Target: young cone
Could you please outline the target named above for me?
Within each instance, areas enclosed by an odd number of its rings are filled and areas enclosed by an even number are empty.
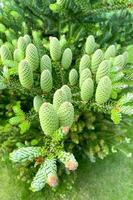
[[[69,48],[65,49],[65,50],[62,56],[62,60],[61,63],[63,68],[65,69],[69,69],[70,65],[71,67],[72,59],[72,52],[70,48]]]
[[[19,64],[18,70],[19,78],[21,84],[24,88],[31,89],[33,85],[33,74],[31,69],[27,61],[26,60],[22,60]]]
[[[98,68],[96,75],[96,82],[98,83],[102,77],[103,77],[109,74],[109,61],[107,60],[105,60],[101,62]]]
[[[113,66],[122,67],[124,66],[124,56],[123,55],[119,55],[115,57],[113,64]]]
[[[88,101],[92,98],[94,91],[94,84],[92,79],[91,78],[87,78],[83,83],[81,89],[81,98],[82,100],[87,102]]]
[[[104,56],[102,50],[101,49],[97,49],[92,56],[91,70],[93,74],[95,74],[99,65],[102,61]]]
[[[73,86],[77,84],[78,80],[78,73],[76,69],[72,69],[69,73],[69,82],[71,86]]]
[[[24,53],[19,49],[15,49],[14,53],[13,54],[14,60],[18,62],[20,62],[23,58],[24,60]]]
[[[91,61],[90,62],[90,57],[86,54],[84,55],[83,55],[80,61],[79,71],[81,74],[82,70],[83,70],[90,67]]]
[[[50,92],[52,90],[53,84],[52,76],[50,71],[48,70],[44,70],[41,74],[40,84],[41,88],[43,91],[44,92]]]
[[[52,68],[51,61],[50,57],[47,55],[43,55],[43,58],[42,56],[40,64],[41,68],[41,72],[44,70],[50,70],[48,71],[52,72]]]
[[[39,110],[43,102],[43,100],[41,96],[38,95],[34,97],[33,104],[34,110],[37,112],[39,112]]]
[[[35,71],[39,66],[39,56],[36,46],[33,44],[31,43],[27,46],[26,51],[26,59],[28,62],[32,70]]]
[[[116,50],[115,45],[110,45],[105,52],[104,57],[106,59],[108,59],[112,57],[115,57],[116,53]]]
[[[30,42],[31,44],[31,40],[29,35],[27,34],[23,36],[25,37],[24,38],[26,42],[27,47]]]
[[[58,111],[59,108],[63,102],[67,101],[67,96],[64,90],[60,89],[56,90],[56,92],[54,93],[53,102],[53,106],[56,111]]]
[[[51,58],[55,61],[56,61],[60,60],[61,56],[61,49],[59,40],[55,37],[50,37],[50,52]]]
[[[0,49],[0,53],[2,62],[3,62],[7,60],[11,60],[12,58],[11,51],[10,50],[6,45],[2,45]]]
[[[65,102],[63,103],[62,103],[58,111],[58,115],[59,119],[60,127],[71,127],[74,120],[74,109],[73,105],[69,102]]]
[[[89,68],[87,68],[83,70],[80,75],[79,84],[80,88],[81,88],[84,81],[89,78],[92,78],[92,76],[91,72]]]
[[[91,55],[94,51],[96,47],[95,39],[93,35],[92,35],[88,36],[88,37],[85,44],[85,50],[87,54]]]
[[[44,134],[48,135],[46,134],[50,134],[50,135],[54,133],[54,131],[56,131],[59,127],[59,121],[56,111],[54,109],[53,105],[49,103],[46,103],[46,102],[42,104],[39,111],[39,116],[41,127],[44,133]]]
[[[96,94],[95,99],[96,97],[96,102],[100,104],[106,103],[109,99],[111,95],[112,87],[111,81],[109,77],[107,76],[105,76],[101,78],[99,82],[96,90]]]
[[[25,37],[19,37],[17,44],[17,48],[20,49],[24,54],[27,46],[27,43],[25,39],[23,38]]]
[[[69,86],[65,85],[64,84],[61,88],[61,89],[65,95],[66,96],[66,100],[70,102],[71,102],[72,98],[71,88],[70,90]]]

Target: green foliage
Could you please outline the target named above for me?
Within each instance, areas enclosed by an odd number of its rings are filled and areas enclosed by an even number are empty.
[[[13,126],[15,126],[19,128],[20,130],[20,134],[23,134],[27,132],[30,128],[30,122],[27,118],[25,113],[22,111],[21,107],[20,102],[16,102],[16,103],[12,108],[15,114],[15,116],[14,116],[9,119],[9,123]]]
[[[39,147],[23,147],[19,149],[14,151],[10,154],[10,158],[12,161],[18,163],[16,162],[21,162],[32,161],[33,159],[42,155],[41,148]]]
[[[124,67],[128,62],[128,52],[126,50],[123,54],[124,60]]]
[[[57,184],[57,177],[56,173],[57,169],[56,164],[56,160],[54,159],[46,159],[41,165],[35,177],[34,178],[32,183],[31,184],[31,188],[30,188],[33,192],[41,190],[45,185],[47,183],[52,187],[56,186]]]
[[[114,124],[119,124],[121,120],[121,114],[119,113],[119,109],[114,109],[116,108],[112,109],[111,114],[111,119],[113,120]]]
[[[41,190],[45,185],[46,183],[46,174],[45,167],[45,163],[43,163],[40,167],[38,171],[31,184],[31,188],[30,188],[33,192]]]

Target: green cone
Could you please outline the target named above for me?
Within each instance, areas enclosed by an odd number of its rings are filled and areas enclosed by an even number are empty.
[[[27,61],[26,60],[22,60],[19,64],[18,70],[19,78],[21,84],[24,88],[31,89],[31,88],[33,85],[33,74],[31,69]]]
[[[86,54],[84,55],[83,55],[80,61],[79,71],[81,74],[82,70],[84,70],[85,68],[89,68],[91,63],[90,62],[90,57]]]
[[[64,85],[61,87],[61,89],[65,95],[66,101],[67,101],[71,102],[72,98],[71,88],[70,90],[69,86],[65,85]]]
[[[39,110],[43,102],[43,100],[41,96],[38,95],[34,97],[33,104],[34,110],[37,112],[39,112]]]
[[[92,98],[94,91],[94,84],[92,79],[91,78],[87,78],[83,83],[81,89],[81,99],[84,101],[88,101]]]
[[[101,62],[98,68],[96,75],[96,82],[98,83],[102,77],[106,76],[107,74],[108,76],[109,70],[109,66],[110,64],[108,60],[105,60]]]
[[[92,76],[91,72],[89,68],[84,69],[81,73],[80,76],[79,84],[81,89],[81,87],[84,81],[88,78],[92,78]]]
[[[65,49],[64,54],[63,52],[61,64],[64,69],[69,69],[70,65],[71,67],[72,59],[72,52],[70,48],[66,48],[68,49]]]
[[[24,37],[19,37],[18,39],[17,46],[18,50],[19,48],[24,54],[27,46],[26,39],[25,41]]]
[[[52,71],[52,66],[50,57],[47,55],[43,55],[43,58],[42,56],[40,64],[41,68],[41,72],[46,69],[50,70],[51,73]]]
[[[7,60],[11,60],[12,58],[11,51],[10,50],[6,45],[2,45],[0,49],[0,53],[2,62],[3,62]]]
[[[116,50],[115,45],[110,45],[105,52],[104,57],[105,59],[109,59],[111,57],[115,57],[116,53]]]
[[[76,69],[72,69],[69,74],[69,82],[71,86],[73,86],[77,84],[78,80],[78,73]]]
[[[58,111],[59,108],[63,102],[67,101],[67,97],[68,98],[66,93],[63,89],[59,89],[55,91],[57,92],[54,93],[53,101],[53,105],[55,110]]]
[[[34,44],[31,43],[27,46],[26,51],[26,59],[28,62],[32,70],[35,71],[39,66],[39,55],[37,49]]]
[[[24,55],[23,51],[22,51],[19,49],[15,49],[14,54],[13,52],[13,56],[15,61],[20,62],[23,58],[24,60]]]
[[[107,76],[105,76],[101,78],[99,82],[96,90],[96,94],[95,99],[96,97],[96,102],[100,104],[106,103],[109,99],[111,95],[112,87],[111,81],[109,77]]]
[[[128,62],[128,52],[126,51],[121,55],[123,55],[124,61],[124,67]]]
[[[39,115],[41,127],[45,135],[46,133],[46,135],[50,134],[50,135],[54,133],[54,131],[56,131],[59,127],[59,122],[57,114],[55,110],[54,109],[53,105],[49,103],[46,102],[42,104],[39,111]]]
[[[58,114],[60,127],[71,127],[74,120],[74,109],[73,105],[69,102],[65,102],[62,104],[61,105],[58,111]]]
[[[115,57],[113,64],[113,66],[123,67],[124,65],[124,56],[122,55],[117,55],[119,56]]]
[[[41,88],[43,91],[44,92],[50,92],[52,90],[53,84],[51,72],[48,70],[44,70],[41,74],[40,84]]]
[[[102,62],[103,58],[103,53],[101,49],[97,49],[92,56],[91,69],[92,73],[95,74],[100,63]]]
[[[23,36],[25,37],[24,38],[26,42],[27,47],[30,42],[31,44],[31,40],[29,35],[27,34]]]
[[[95,39],[93,35],[92,35],[88,36],[88,37],[85,44],[85,52],[90,55],[93,53],[96,47]]]
[[[55,37],[50,37],[50,52],[51,58],[55,61],[56,61],[60,60],[61,56],[61,49],[59,40]]]

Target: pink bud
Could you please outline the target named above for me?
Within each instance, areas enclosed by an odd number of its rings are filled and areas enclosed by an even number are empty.
[[[63,132],[64,134],[68,134],[68,133],[70,129],[69,127],[63,127]]]
[[[78,163],[72,160],[69,161],[65,164],[66,168],[70,170],[71,171],[75,171],[77,169],[78,165]]]
[[[49,185],[49,186],[53,187],[57,186],[58,182],[58,179],[56,175],[51,175],[53,176],[49,176],[47,180],[47,182]]]

